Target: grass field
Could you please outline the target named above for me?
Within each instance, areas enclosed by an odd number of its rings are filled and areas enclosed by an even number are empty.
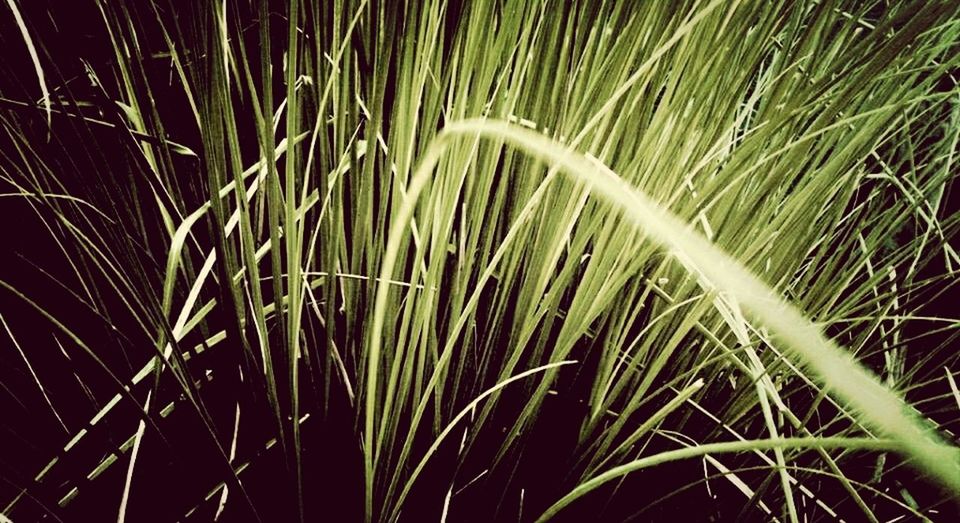
[[[14,521],[783,521],[956,521],[960,515],[960,332],[957,182],[960,178],[960,6],[955,1],[562,0],[282,1],[6,0],[0,10],[0,239],[0,513]]]

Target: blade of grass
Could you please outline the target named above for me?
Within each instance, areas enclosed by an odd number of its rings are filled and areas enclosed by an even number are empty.
[[[840,448],[856,450],[896,450],[901,448],[898,443],[888,440],[881,440],[870,438],[840,438],[819,437],[815,438],[789,438],[711,443],[670,451],[662,452],[646,458],[642,458],[609,470],[583,483],[549,507],[536,519],[537,523],[545,522],[553,518],[564,508],[572,503],[577,499],[607,483],[635,471],[674,461],[715,454],[770,449],[817,449]]]

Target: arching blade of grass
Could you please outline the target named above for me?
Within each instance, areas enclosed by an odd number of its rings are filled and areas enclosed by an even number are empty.
[[[439,136],[419,167],[411,185],[406,204],[394,223],[390,238],[393,248],[399,248],[398,238],[412,214],[414,204],[443,153],[453,139],[483,137],[506,141],[532,155],[562,167],[570,176],[590,186],[591,190],[614,206],[654,241],[667,249],[690,270],[704,276],[703,284],[710,285],[734,299],[758,321],[769,329],[802,365],[814,372],[833,394],[854,411],[867,425],[894,440],[915,465],[955,492],[960,493],[960,451],[946,444],[918,417],[906,408],[901,398],[879,383],[875,377],[833,342],[825,338],[816,326],[733,258],[716,248],[676,217],[610,171],[598,167],[596,162],[571,151],[555,141],[517,125],[506,122],[485,120],[468,120],[449,124]],[[387,263],[380,277],[387,279],[392,276],[392,265]],[[381,286],[377,300],[386,299],[385,287]],[[387,260],[392,258],[388,245]]]
[[[929,429],[926,423],[904,407],[902,399],[880,384],[874,376],[842,349],[822,335],[820,331],[796,309],[727,254],[716,248],[664,209],[624,182],[612,172],[591,168],[591,163],[581,157],[573,156],[561,146],[522,128],[508,124],[477,121],[451,125],[448,129],[453,133],[469,134],[474,132],[512,141],[529,152],[562,165],[582,181],[591,184],[591,189],[617,207],[652,238],[707,277],[707,282],[735,299],[758,321],[769,328],[802,364],[818,375],[830,391],[855,410],[864,422],[897,441],[920,469],[926,471],[956,492],[960,493],[960,451],[947,445]]]
[[[635,471],[674,461],[715,454],[779,448],[818,449],[843,448],[857,450],[894,450],[902,448],[894,441],[869,438],[841,438],[819,437],[817,438],[790,438],[712,443],[659,453],[649,457],[636,460],[609,470],[583,483],[552,505],[537,518],[537,523],[547,522],[564,508],[577,499],[608,482]]]
[[[17,338],[8,348],[13,365],[0,371],[0,408],[58,413],[50,428],[8,415],[12,436],[32,443],[15,472],[27,482],[4,503],[12,518],[28,520],[45,511],[68,520],[108,497],[101,518],[154,516],[187,521],[251,519],[259,514],[285,520],[532,519],[563,495],[596,519],[615,519],[651,502],[679,498],[690,511],[778,519],[934,517],[944,491],[923,488],[926,475],[955,492],[956,452],[942,439],[955,439],[958,321],[938,309],[957,288],[959,217],[952,202],[960,128],[956,45],[960,35],[956,2],[763,1],[423,0],[393,10],[389,2],[95,0],[70,13],[47,1],[6,0],[0,39],[15,51],[0,55],[0,203],[36,222],[37,237],[10,221],[11,259],[40,274],[34,281],[3,263],[1,279],[79,338],[19,325],[37,314],[18,301],[0,312]],[[662,459],[677,447],[730,441],[743,444],[704,464],[725,475],[716,508],[690,503],[707,478],[627,475],[637,460]],[[877,454],[843,450],[861,437],[883,438]],[[39,63],[47,86],[44,104],[32,103]],[[36,55],[22,51],[26,26]],[[40,242],[53,253],[32,254]]]
[[[779,448],[816,449],[842,448],[857,450],[893,450],[900,448],[899,444],[889,440],[881,440],[869,438],[788,438],[784,439],[774,439],[712,443],[663,452],[613,468],[581,484],[575,489],[545,510],[537,519],[537,523],[548,521],[571,503],[586,494],[608,482],[635,471],[678,460],[727,452],[739,452]]]

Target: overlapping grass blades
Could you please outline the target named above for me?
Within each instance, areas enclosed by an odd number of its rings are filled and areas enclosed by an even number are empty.
[[[95,0],[85,18],[12,0],[2,22],[33,52],[0,60],[0,200],[50,246],[39,255],[11,232],[10,263],[0,282],[15,300],[1,309],[15,364],[0,377],[16,414],[33,404],[42,413],[34,424],[11,415],[10,491],[2,491],[4,513],[16,517],[206,520],[522,520],[589,516],[614,521],[674,496],[696,496],[703,481],[723,517],[797,521],[825,517],[878,521],[903,515],[936,518],[960,492],[956,381],[960,319],[940,308],[957,284],[955,183],[960,125],[960,12],[953,2],[733,1],[654,2],[485,0],[466,2],[219,2],[198,4]],[[72,28],[101,46],[67,46],[49,36]],[[673,482],[644,476],[647,467],[686,472]],[[672,467],[680,459],[703,459],[703,474]],[[152,477],[179,477],[155,489]]]

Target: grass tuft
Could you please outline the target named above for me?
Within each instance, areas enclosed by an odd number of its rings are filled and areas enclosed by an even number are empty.
[[[955,2],[697,0],[669,2],[483,0],[386,3],[365,0],[174,2],[85,0],[69,12],[52,2],[7,2],[0,19],[0,138],[0,206],[8,219],[0,256],[0,407],[6,415],[0,435],[0,519],[164,521],[618,521],[627,520],[888,521],[905,518],[949,521],[960,509],[960,328],[956,310],[958,209],[954,201],[960,150],[960,10]]]

